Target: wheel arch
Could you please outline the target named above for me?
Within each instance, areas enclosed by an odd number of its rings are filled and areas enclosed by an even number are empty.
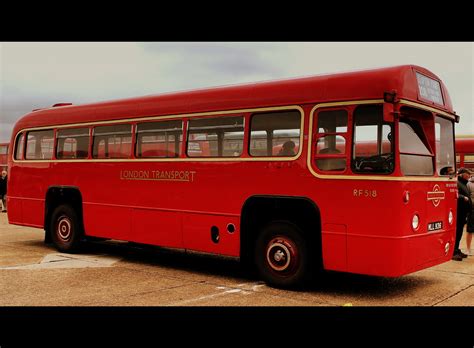
[[[52,242],[49,227],[52,214],[56,207],[65,204],[70,205],[75,211],[80,222],[83,228],[83,220],[82,195],[79,188],[75,186],[50,186],[47,191],[46,195],[45,204],[44,224],[45,236],[45,242],[49,243]]]
[[[314,201],[307,197],[299,196],[253,195],[247,198],[242,207],[241,216],[240,254],[241,260],[246,266],[251,266],[255,244],[260,230],[267,224],[273,221],[280,221],[284,220],[289,221],[299,227],[313,252],[315,267],[322,268],[321,216],[319,207]]]

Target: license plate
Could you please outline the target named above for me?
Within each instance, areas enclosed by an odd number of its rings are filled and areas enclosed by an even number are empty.
[[[428,223],[428,231],[432,231],[439,230],[443,228],[443,224],[440,220],[439,222],[434,222]]]

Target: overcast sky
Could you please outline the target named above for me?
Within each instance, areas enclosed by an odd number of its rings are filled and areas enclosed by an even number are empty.
[[[79,42],[1,42],[0,50],[0,143],[9,141],[13,125],[23,115],[36,108],[47,107],[59,102],[70,102],[78,104],[199,88],[304,76],[405,64],[419,65],[428,69],[440,77],[448,88],[455,110],[461,117],[460,123],[456,125],[456,134],[474,134],[474,44],[470,42],[414,42],[406,43],[388,42],[232,42]]]

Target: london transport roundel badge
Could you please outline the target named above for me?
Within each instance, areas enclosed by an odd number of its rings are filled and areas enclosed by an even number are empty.
[[[433,205],[436,207],[439,205],[441,200],[445,198],[445,192],[440,190],[440,188],[438,184],[435,184],[433,188],[433,191],[428,192],[427,195],[427,200],[432,201]]]

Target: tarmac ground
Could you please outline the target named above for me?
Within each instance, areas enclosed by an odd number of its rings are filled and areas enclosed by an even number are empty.
[[[283,306],[298,307],[321,306],[325,307],[362,306],[418,306],[422,307],[443,306],[474,306],[474,256],[460,261],[453,261],[397,278],[374,277],[330,272],[322,276],[318,282],[301,291],[289,291],[268,287],[263,282],[244,272],[237,260],[206,255],[156,248],[145,248],[118,241],[90,243],[81,254],[63,254],[43,242],[44,232],[40,229],[9,225],[6,213],[0,213],[0,306],[75,306],[79,307],[100,306],[144,306],[148,307],[217,306]],[[464,235],[460,247],[465,248]]]

